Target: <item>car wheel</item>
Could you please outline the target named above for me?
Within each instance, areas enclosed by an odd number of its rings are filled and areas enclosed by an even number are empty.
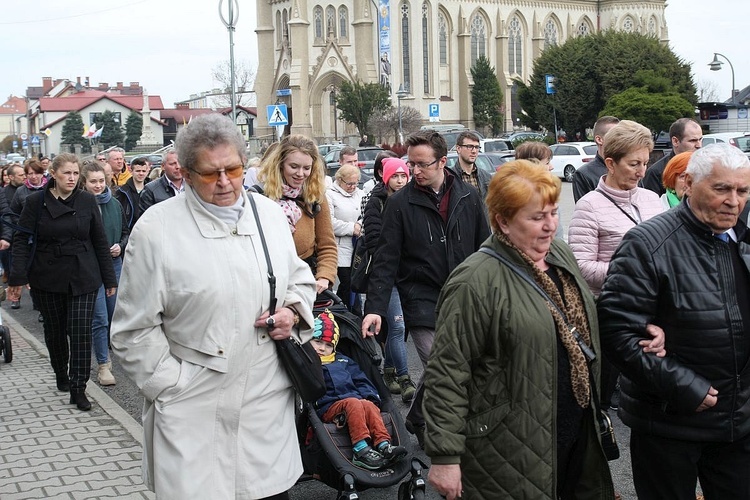
[[[572,182],[573,180],[573,176],[576,170],[572,165],[566,165],[563,172],[564,178],[566,182]]]

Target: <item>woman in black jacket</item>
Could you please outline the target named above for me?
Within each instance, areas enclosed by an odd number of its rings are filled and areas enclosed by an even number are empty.
[[[396,394],[401,394],[402,401],[407,403],[412,400],[416,389],[408,374],[407,353],[405,339],[405,327],[400,297],[397,289],[394,285],[389,302],[386,320],[388,326],[385,344],[384,369],[384,379],[390,392]],[[409,179],[409,170],[405,162],[399,158],[387,157],[381,158],[379,154],[375,164],[375,172],[379,181],[369,194],[370,198],[364,210],[364,221],[363,221],[365,245],[371,256],[375,253],[380,237],[382,225],[382,212],[388,197],[405,186]]]
[[[27,233],[17,230],[13,243],[13,263],[10,275],[8,293],[10,300],[18,300],[23,286],[30,286],[32,295],[45,318],[44,326],[45,340],[59,391],[70,391],[70,403],[85,411],[92,407],[84,393],[91,369],[92,316],[97,292],[103,281],[107,296],[115,294],[117,282],[97,202],[93,195],[77,189],[79,177],[78,159],[74,154],[62,153],[55,158],[52,165],[52,178],[44,190],[30,194],[20,215],[19,226],[30,229]]]

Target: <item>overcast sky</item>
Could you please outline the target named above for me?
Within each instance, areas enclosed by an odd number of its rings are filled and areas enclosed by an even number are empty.
[[[78,0],[74,2],[55,0],[26,0],[3,3],[0,33],[3,54],[0,72],[0,103],[11,94],[22,96],[27,86],[40,86],[44,76],[72,79],[89,76],[91,84],[138,81],[151,94],[160,95],[166,108],[194,93],[218,86],[211,78],[212,67],[229,59],[229,35],[219,16],[219,0]],[[706,82],[717,90],[721,101],[729,98],[732,78],[728,64],[718,73],[707,69],[715,51],[730,58],[735,70],[736,88],[741,89],[750,84],[750,57],[746,42],[747,0],[670,0],[666,12],[671,47],[683,59],[692,64],[696,83]],[[254,32],[256,24],[255,1],[239,0],[240,10],[235,33],[235,59],[256,67],[258,58]],[[227,0],[222,7],[226,14]]]

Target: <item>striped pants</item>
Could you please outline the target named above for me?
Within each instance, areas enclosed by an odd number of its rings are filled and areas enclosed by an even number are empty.
[[[75,296],[68,293],[55,293],[32,289],[31,294],[44,318],[44,336],[52,367],[56,374],[65,374],[69,372],[71,390],[84,390],[90,375],[91,366],[92,332],[92,320],[97,291],[81,295]]]

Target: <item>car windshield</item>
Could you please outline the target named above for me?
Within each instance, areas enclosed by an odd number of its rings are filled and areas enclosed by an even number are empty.
[[[595,145],[589,145],[583,147],[584,152],[588,155],[596,155],[598,147]]]
[[[500,151],[504,151],[509,149],[505,141],[501,140],[496,141],[491,141],[485,142],[483,150],[486,152]]]
[[[374,161],[377,156],[382,150],[378,149],[368,149],[364,150],[358,150],[358,161]]]

